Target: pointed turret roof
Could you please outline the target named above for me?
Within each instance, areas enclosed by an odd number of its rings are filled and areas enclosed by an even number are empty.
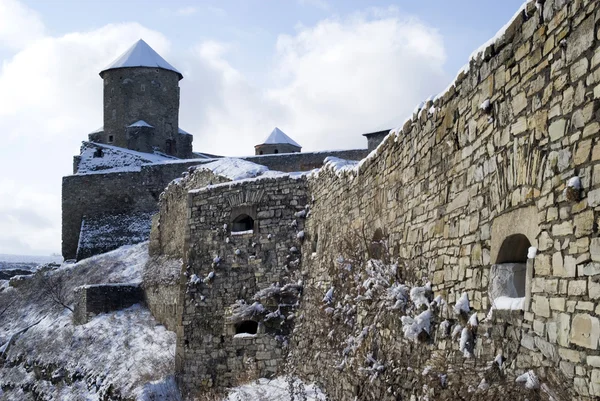
[[[256,146],[267,144],[290,144],[297,147],[301,148],[301,146],[282,131],[277,127],[276,127],[265,140],[264,142]]]
[[[107,70],[122,68],[140,67],[161,68],[179,73],[180,79],[184,78],[182,74],[165,60],[144,41],[140,39],[131,47],[111,64],[100,72],[100,75]]]

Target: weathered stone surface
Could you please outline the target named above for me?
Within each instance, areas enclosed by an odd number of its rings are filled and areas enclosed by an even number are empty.
[[[573,321],[571,328],[570,341],[575,344],[590,349],[598,349],[598,341],[600,338],[600,322],[597,318],[587,314],[574,314]]]
[[[567,121],[563,119],[559,119],[551,123],[548,130],[551,141],[555,141],[563,137],[565,133],[566,122]]]

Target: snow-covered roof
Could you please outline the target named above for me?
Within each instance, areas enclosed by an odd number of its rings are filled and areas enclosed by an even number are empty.
[[[256,146],[267,144],[290,144],[297,147],[301,148],[301,146],[282,131],[277,127],[275,128],[265,140],[266,141]]]
[[[234,180],[238,180],[255,177],[264,173],[269,170],[266,166],[261,165],[241,159],[233,158],[223,158],[212,162],[201,165],[196,169],[201,170],[209,170],[218,175]]]
[[[184,76],[175,68],[164,59],[144,41],[141,39],[131,47],[111,64],[100,72],[100,74],[108,70],[121,68],[142,67],[160,68],[176,72],[180,75],[180,80]]]
[[[103,126],[101,126],[101,127],[89,133],[91,134],[103,132],[104,130]]]
[[[142,120],[140,120],[128,126],[131,127],[148,127],[153,128],[153,126],[149,124]]]
[[[191,134],[184,130],[180,128],[178,128],[178,133],[180,134],[187,135],[191,135]]]

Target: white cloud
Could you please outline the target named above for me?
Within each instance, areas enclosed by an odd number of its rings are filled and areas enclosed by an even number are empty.
[[[185,6],[187,7],[178,8],[175,12],[176,15],[181,16],[190,16],[197,13],[198,12],[198,8],[193,6]]]
[[[272,80],[267,88],[258,88],[247,81],[242,74],[225,60],[229,47],[213,42],[202,43],[189,70],[203,70],[202,77],[212,76],[208,81],[199,84],[197,75],[187,78],[182,84],[182,106],[181,121],[195,136],[196,148],[209,152],[243,155],[252,153],[253,147],[277,125],[308,150],[351,148],[362,148],[367,143],[361,133],[393,127],[402,123],[418,103],[445,86],[449,77],[442,71],[445,55],[442,39],[436,31],[415,19],[401,18],[395,10],[376,9],[364,14],[357,14],[345,19],[327,19],[312,27],[298,27],[296,35],[281,35],[277,41],[273,64],[270,68]],[[214,95],[214,99],[200,99],[199,93]],[[200,100],[203,105],[188,109]]]
[[[20,42],[23,48],[0,66],[0,129],[3,141],[0,151],[0,171],[9,172],[10,180],[0,181],[0,212],[6,215],[0,222],[0,253],[16,253],[39,250],[59,251],[60,247],[60,201],[61,177],[71,173],[72,155],[77,154],[80,141],[87,139],[87,133],[102,125],[102,81],[97,73],[142,36],[157,52],[183,72],[185,77],[181,84],[180,126],[195,135],[195,150],[230,155],[252,154],[254,145],[266,137],[274,126],[278,126],[304,146],[304,150],[366,147],[366,142],[360,134],[378,128],[394,119],[398,123],[422,100],[448,83],[442,68],[445,58],[442,40],[435,30],[415,20],[402,18],[393,11],[379,10],[342,19],[327,19],[311,27],[298,27],[296,34],[279,36],[271,62],[265,69],[270,77],[264,87],[257,86],[227,60],[228,53],[236,51],[235,45],[206,40],[186,52],[171,54],[169,41],[162,34],[135,23],[113,24],[92,31],[55,37],[48,36]],[[8,1],[0,0],[5,7]]]
[[[59,37],[46,37],[32,42],[0,66],[0,130],[3,142],[0,148],[0,171],[6,172],[1,177],[11,177],[0,181],[0,249],[0,253],[19,253],[40,250],[56,252],[60,250],[61,236],[61,177],[71,173],[73,155],[77,154],[80,142],[87,139],[87,133],[102,125],[102,82],[98,72],[141,37],[163,55],[168,56],[169,43],[164,36],[135,23],[110,25],[85,33],[73,33]]]
[[[13,49],[19,49],[36,40],[42,37],[44,33],[44,25],[37,13],[16,0],[0,0],[0,47],[7,47]]]

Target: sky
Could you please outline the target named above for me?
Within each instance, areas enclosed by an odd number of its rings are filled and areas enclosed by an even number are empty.
[[[511,19],[523,0],[429,0],[245,0],[197,1],[117,0],[0,0],[0,239],[0,253],[38,255],[61,252],[61,179],[72,172],[72,157],[79,153],[80,142],[102,125],[102,81],[98,73],[141,37],[184,75],[181,86],[180,127],[194,135],[194,151],[235,156],[247,155],[277,126],[303,146],[303,151],[367,147],[363,133],[392,128],[402,124],[419,102],[444,90],[472,53]]]

